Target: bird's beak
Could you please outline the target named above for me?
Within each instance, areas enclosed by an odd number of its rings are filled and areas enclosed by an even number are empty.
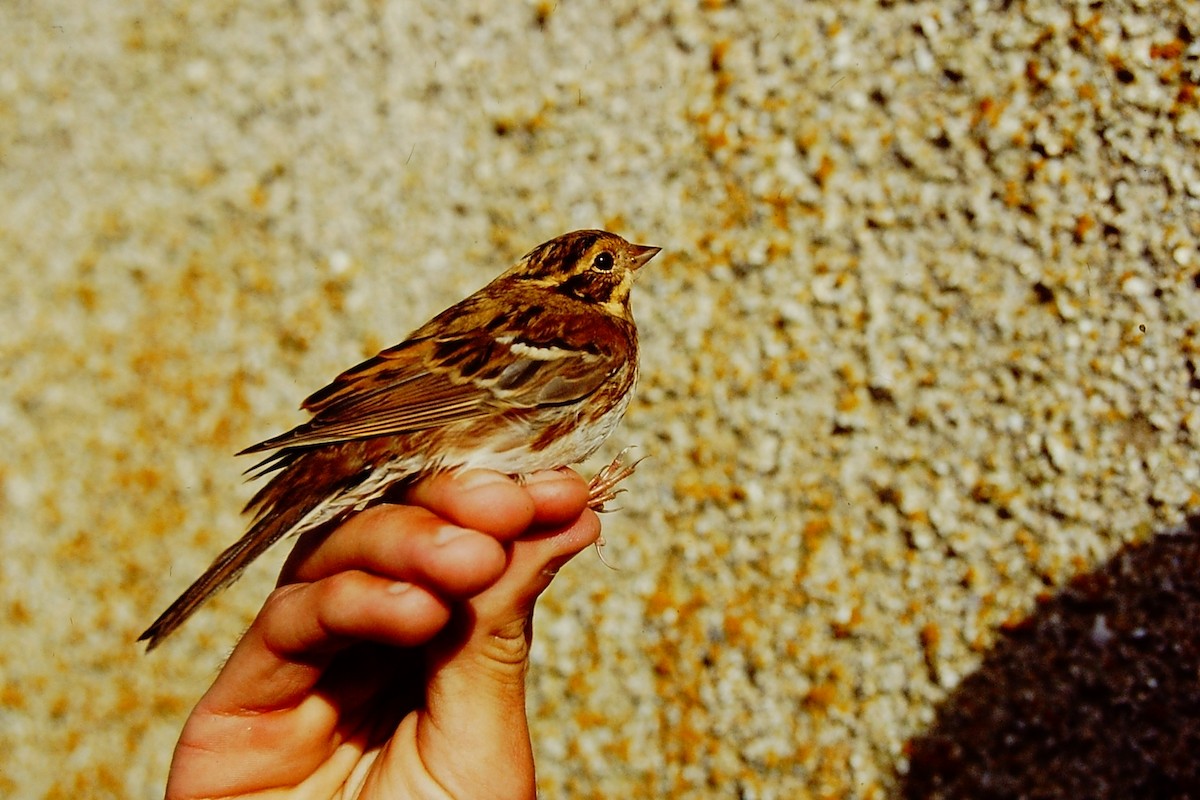
[[[657,254],[661,251],[660,247],[640,245],[632,245],[633,251],[632,261],[634,270],[638,270],[651,260]]]

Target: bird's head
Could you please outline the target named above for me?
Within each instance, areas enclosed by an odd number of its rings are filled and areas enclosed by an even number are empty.
[[[580,230],[561,235],[534,248],[507,274],[511,277],[535,282],[540,286],[583,301],[596,304],[614,316],[624,316],[628,308],[628,301],[636,273],[659,252],[661,248],[630,243],[618,235],[600,230]]]

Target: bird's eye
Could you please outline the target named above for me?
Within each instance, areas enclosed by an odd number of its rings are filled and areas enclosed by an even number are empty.
[[[611,252],[607,251],[603,251],[596,255],[593,261],[592,268],[598,271],[606,272],[611,271],[614,265],[614,258]]]

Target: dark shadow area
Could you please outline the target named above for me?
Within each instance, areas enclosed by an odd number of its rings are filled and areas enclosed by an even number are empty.
[[[1180,532],[1159,535],[1143,545],[1126,547],[1099,569],[1080,576],[1015,629],[1008,630],[981,666],[943,703],[931,730],[910,742],[911,769],[900,785],[904,798],[985,798],[1165,800],[1200,797],[1200,516]]]

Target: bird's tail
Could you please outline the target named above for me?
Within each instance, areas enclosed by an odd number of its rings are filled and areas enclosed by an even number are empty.
[[[253,525],[246,534],[220,554],[207,570],[140,635],[138,641],[147,641],[147,651],[154,649],[162,640],[182,624],[209,598],[236,580],[248,565],[288,531],[287,520],[277,517],[263,519]]]
[[[281,538],[309,531],[343,518],[362,499],[354,488],[371,474],[354,470],[330,469],[329,457],[336,454],[318,450],[287,453],[275,463],[282,471],[260,490],[248,504],[246,510],[256,512],[256,517],[247,533],[219,555],[203,574],[140,635],[138,641],[147,641],[147,651],[151,650],[182,624],[209,598],[236,580],[247,566]]]

